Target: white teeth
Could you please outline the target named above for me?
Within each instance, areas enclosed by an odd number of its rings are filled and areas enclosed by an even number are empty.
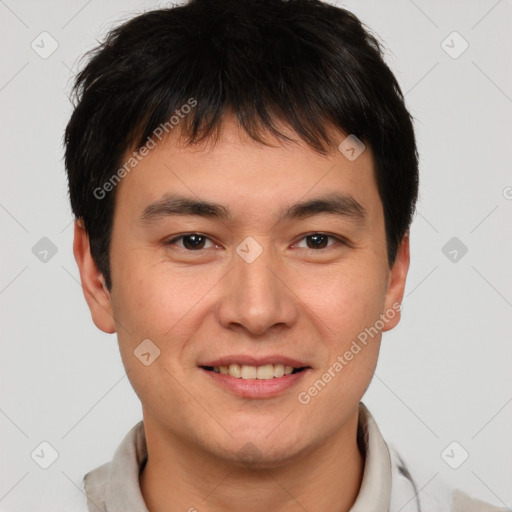
[[[283,376],[284,374],[284,365],[282,364],[278,364],[274,365],[274,377],[278,378]]]
[[[241,371],[241,375],[243,379],[255,379],[257,375],[257,368],[253,366],[242,365]]]
[[[278,364],[273,365],[271,364],[257,367],[248,365],[241,365],[234,363],[227,366],[221,366],[212,368],[214,372],[230,376],[236,378],[251,379],[268,380],[274,378],[279,378],[292,373],[294,369],[293,366]]]
[[[230,364],[229,367],[229,375],[236,378],[241,378],[241,369],[240,365],[236,364]]]
[[[257,368],[256,379],[266,380],[274,378],[274,369],[273,365],[264,365],[266,366],[261,366]]]

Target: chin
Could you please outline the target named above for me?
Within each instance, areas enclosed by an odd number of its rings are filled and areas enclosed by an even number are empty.
[[[256,469],[273,468],[287,465],[299,457],[309,447],[305,442],[305,437],[297,435],[289,431],[277,432],[276,427],[280,421],[276,421],[270,428],[266,423],[264,428],[256,428],[246,429],[243,433],[239,430],[235,430],[232,437],[224,440],[224,447],[221,442],[214,448],[215,456],[222,458],[229,463],[235,463],[242,467]]]

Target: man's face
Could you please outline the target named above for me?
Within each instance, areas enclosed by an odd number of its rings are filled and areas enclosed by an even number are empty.
[[[357,416],[357,406],[372,377],[379,351],[380,331],[393,327],[398,322],[397,302],[401,301],[408,263],[407,242],[403,244],[392,270],[388,267],[383,209],[376,185],[371,151],[369,147],[353,162],[337,150],[325,158],[301,143],[268,147],[253,141],[237,128],[232,118],[226,118],[218,145],[183,148],[172,138],[152,151],[118,184],[110,255],[113,287],[105,303],[115,322],[99,307],[91,306],[96,325],[107,331],[117,330],[122,359],[131,382],[142,403],[146,428],[223,460],[238,460],[251,442],[261,464],[280,465],[328,440]],[[220,211],[205,208],[173,214],[177,196],[192,201],[220,204]],[[339,197],[337,212],[326,212],[324,207],[289,211],[294,204]],[[302,370],[272,378],[262,378],[281,374],[283,365]],[[246,378],[237,378],[237,363]],[[176,199],[165,205],[166,196]]]

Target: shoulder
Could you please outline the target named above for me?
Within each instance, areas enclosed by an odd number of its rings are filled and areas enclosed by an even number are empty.
[[[387,443],[391,458],[392,474],[392,490],[390,512],[419,512],[507,512],[506,508],[500,508],[470,496],[461,490],[452,488],[434,471],[428,473],[422,468],[412,465],[401,456],[394,446]]]

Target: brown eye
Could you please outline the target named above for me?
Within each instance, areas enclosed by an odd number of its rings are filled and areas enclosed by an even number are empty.
[[[335,244],[332,243],[328,244],[329,238],[342,244],[341,240],[333,236],[321,233],[313,233],[302,238],[299,244],[304,240],[306,241],[305,248],[303,245],[301,248],[311,249],[316,250],[321,249],[325,249]]]
[[[305,238],[311,242],[312,243],[308,244],[308,248],[317,249],[321,248],[325,248],[327,245],[329,237],[325,235],[319,234],[314,234],[316,235],[311,235]]]
[[[200,250],[205,248],[205,244],[209,241],[213,247],[213,243],[206,237],[196,233],[179,236],[167,242],[167,245],[179,245],[177,246],[190,251],[195,251]],[[182,241],[181,245],[176,242],[181,240]]]
[[[186,249],[194,250],[195,249],[200,249],[204,248],[205,241],[205,237],[203,237],[200,235],[188,235],[183,237],[183,244]]]

